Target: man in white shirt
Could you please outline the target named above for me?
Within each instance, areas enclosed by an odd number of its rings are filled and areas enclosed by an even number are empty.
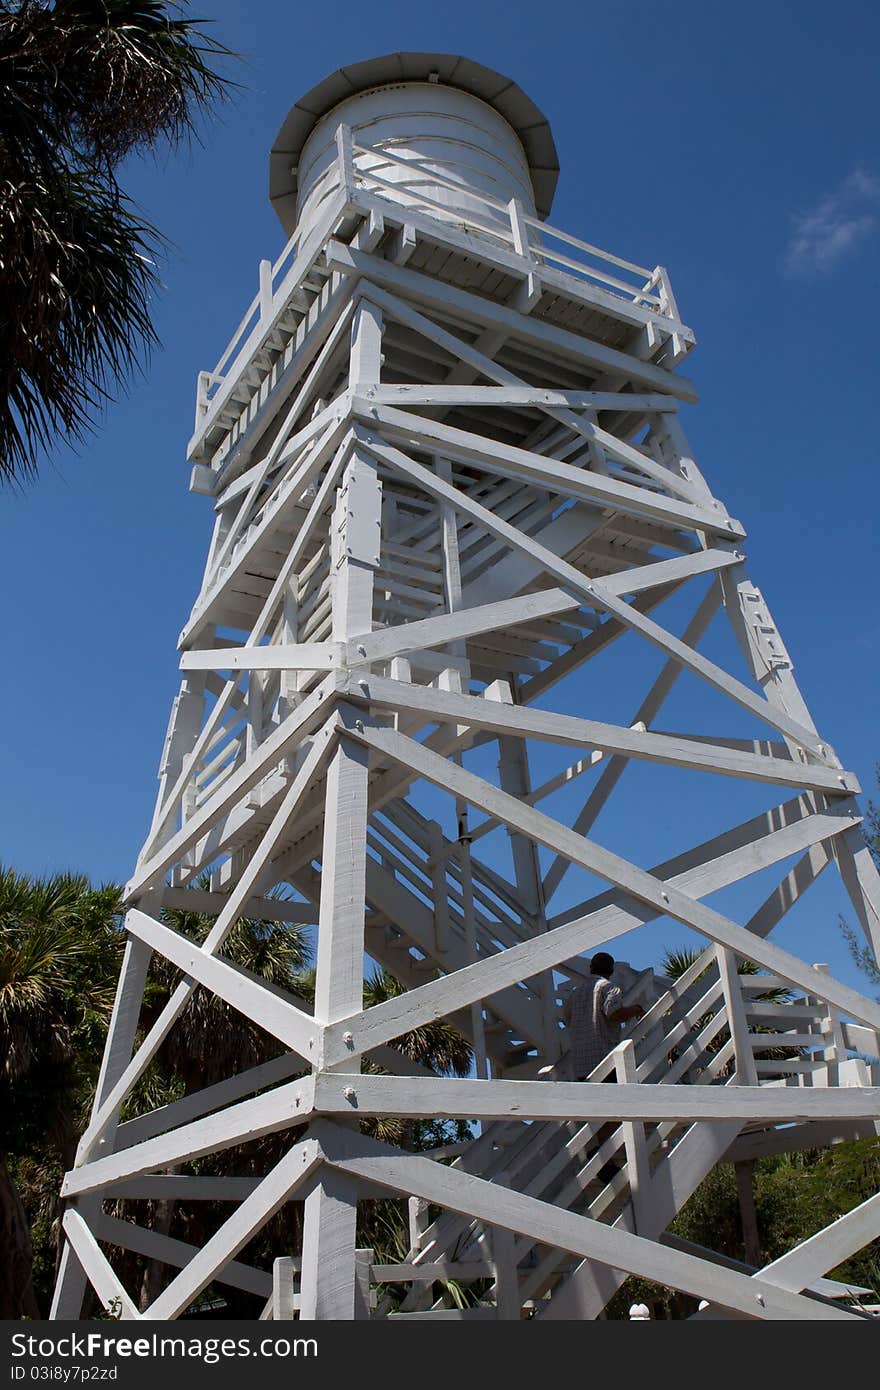
[[[621,1025],[631,1019],[642,1017],[644,1010],[639,1004],[625,1006],[620,988],[609,983],[616,963],[608,952],[599,952],[590,961],[590,975],[570,993],[563,1010],[563,1017],[570,1030],[572,1075],[575,1080],[584,1082],[620,1039]],[[601,1126],[596,1136],[597,1147],[601,1147],[614,1132],[617,1126],[612,1123]],[[618,1170],[615,1163],[607,1163],[599,1170],[598,1177],[602,1182],[609,1182]],[[612,1083],[616,1082],[616,1073],[612,1073],[603,1079]]]
[[[599,952],[590,961],[590,975],[571,992],[562,1014],[571,1032],[572,1075],[575,1080],[585,1080],[620,1040],[621,1025],[630,1019],[642,1017],[644,1011],[640,1005],[624,1006],[621,990],[609,982],[615,966],[613,958],[608,952]]]

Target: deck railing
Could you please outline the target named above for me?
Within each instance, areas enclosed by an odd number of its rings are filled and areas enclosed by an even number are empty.
[[[473,236],[490,240],[528,264],[528,273],[539,279],[562,272],[592,284],[612,296],[673,321],[679,329],[678,311],[666,271],[661,265],[650,269],[617,257],[530,215],[518,198],[505,203],[433,168],[424,158],[404,157],[353,140],[350,128],[341,125],[337,132],[337,155],[309,196],[325,204],[329,200],[356,209],[377,198],[399,213],[404,208],[422,209]],[[198,373],[195,427],[197,435],[227,382],[237,381],[279,317],[299,279],[305,279],[303,262],[320,243],[325,231],[322,218],[301,243],[301,230],[298,226],[275,261],[261,260],[257,291],[213,370]],[[466,196],[472,208],[451,207],[421,190],[426,178],[433,185]],[[398,170],[411,177],[400,180],[385,176]]]

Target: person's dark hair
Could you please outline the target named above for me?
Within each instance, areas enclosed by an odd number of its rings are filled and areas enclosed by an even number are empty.
[[[608,952],[600,952],[593,956],[590,963],[590,969],[593,974],[601,976],[605,978],[609,978],[613,972],[615,963],[613,958]]]

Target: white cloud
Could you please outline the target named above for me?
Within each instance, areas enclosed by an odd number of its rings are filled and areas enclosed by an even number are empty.
[[[841,261],[846,254],[877,228],[880,208],[880,179],[863,169],[856,169],[831,193],[827,195],[812,209],[793,216],[793,232],[785,254],[784,265],[786,272],[793,276],[808,276],[828,272]]]

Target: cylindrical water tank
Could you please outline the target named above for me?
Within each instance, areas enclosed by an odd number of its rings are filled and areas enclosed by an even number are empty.
[[[339,70],[299,101],[289,112],[272,149],[269,194],[288,234],[297,226],[302,241],[338,185],[336,130],[346,124],[352,131],[358,184],[384,198],[418,208],[435,217],[474,224],[508,221],[503,211],[493,206],[518,198],[529,215],[543,217],[548,213],[559,169],[555,149],[547,120],[515,83],[483,66],[449,54],[392,54]],[[391,159],[407,161],[405,169]]]
[[[366,178],[366,188],[386,197],[454,221],[463,213],[480,223],[500,216],[485,199],[505,204],[516,196],[530,215],[535,216],[534,197],[525,152],[513,130],[499,114],[478,98],[456,89],[426,82],[380,87],[345,100],[319,121],[305,144],[299,161],[297,219],[305,235],[323,204],[338,185],[336,130],[341,125],[351,126],[355,146],[369,147],[375,154],[355,148],[354,165]],[[407,169],[381,156],[386,150],[395,160],[419,161]]]

